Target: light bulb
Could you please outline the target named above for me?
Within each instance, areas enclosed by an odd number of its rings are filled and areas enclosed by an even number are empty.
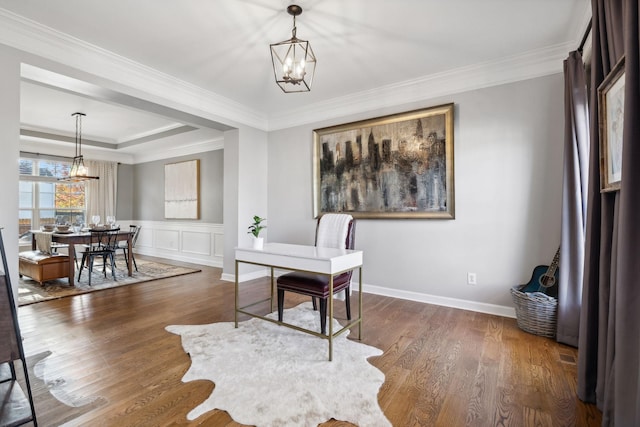
[[[87,168],[83,165],[81,164],[77,169],[77,176],[87,176],[88,172]]]

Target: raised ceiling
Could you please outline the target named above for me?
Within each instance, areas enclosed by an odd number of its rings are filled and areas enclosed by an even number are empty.
[[[465,77],[465,71],[494,70],[510,62],[527,61],[528,65],[553,58],[559,73],[562,65],[557,54],[577,48],[591,13],[589,0],[305,0],[296,2],[305,10],[297,20],[297,36],[310,41],[319,62],[311,93],[284,94],[273,81],[268,44],[290,38],[292,19],[285,11],[290,2],[278,0],[139,0],[124,3],[93,0],[0,0],[0,14],[30,26],[37,26],[70,42],[77,39],[200,88],[259,116],[272,128],[296,111],[312,111],[321,118],[321,112],[355,101],[368,100],[377,93],[393,93],[394,88],[420,88],[431,81],[441,81],[444,75]],[[44,132],[67,134],[73,131],[70,115],[76,107],[87,110],[86,133],[92,138],[132,151],[146,144],[130,143],[157,133],[162,138],[180,139],[176,130],[172,136],[163,136],[168,129],[183,129],[186,122],[143,112],[104,103],[67,93],[55,93],[55,88],[24,82],[23,87],[22,127]],[[213,131],[203,139],[220,137],[219,131]],[[192,132],[178,133],[187,142]],[[427,100],[431,92],[420,95]]]

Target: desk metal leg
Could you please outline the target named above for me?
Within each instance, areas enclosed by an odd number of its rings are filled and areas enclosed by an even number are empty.
[[[234,314],[235,328],[238,328],[238,318],[239,298],[239,292],[238,275],[239,273],[238,262],[236,259],[235,264],[235,305]]]
[[[329,320],[328,318],[329,324],[329,361],[332,361],[333,345],[333,287],[334,283],[332,274],[329,279]]]
[[[362,312],[363,307],[362,302],[362,267],[359,267],[359,314],[360,320],[358,324],[358,334],[359,340],[362,340],[362,325],[363,321]]]
[[[270,275],[271,283],[271,293],[270,308],[270,312],[274,312],[274,302],[275,290],[274,271],[274,267],[270,268],[271,277]]]

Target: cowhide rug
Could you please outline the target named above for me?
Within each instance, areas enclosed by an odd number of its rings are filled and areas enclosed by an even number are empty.
[[[379,349],[346,339],[348,331],[334,339],[333,361],[328,361],[328,341],[317,337],[256,318],[239,323],[237,330],[232,322],[217,323],[205,325],[168,325],[166,330],[181,336],[183,348],[191,357],[193,363],[183,378],[183,382],[205,379],[215,383],[215,388],[207,399],[188,414],[188,419],[193,420],[208,411],[218,409],[227,411],[237,423],[259,426],[316,426],[331,419],[351,422],[359,426],[391,426],[378,404],[377,394],[385,378],[383,373],[367,362],[367,358],[382,354]],[[307,328],[319,330],[319,315],[308,302],[284,311],[284,321]],[[334,329],[342,327],[334,319]]]

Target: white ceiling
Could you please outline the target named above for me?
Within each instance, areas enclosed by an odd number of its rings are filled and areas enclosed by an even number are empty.
[[[432,77],[484,64],[497,64],[511,59],[559,48],[568,51],[577,47],[591,14],[589,0],[298,0],[304,11],[297,19],[297,36],[310,41],[318,62],[312,90],[308,93],[284,94],[273,80],[269,44],[291,38],[292,19],[285,11],[291,1],[275,0],[138,0],[134,1],[68,0],[0,0],[0,13],[16,14],[49,28],[149,67],[237,103],[269,118],[299,109],[322,105],[407,82],[428,80]],[[81,111],[87,114],[82,126],[87,139],[105,143],[102,149],[116,149],[132,154],[169,142],[170,146],[197,141],[212,141],[220,138],[220,131],[198,127],[200,131],[185,127],[186,122],[58,90],[26,80],[22,87],[21,119],[23,128],[44,134],[73,135],[75,123],[70,113]]]

